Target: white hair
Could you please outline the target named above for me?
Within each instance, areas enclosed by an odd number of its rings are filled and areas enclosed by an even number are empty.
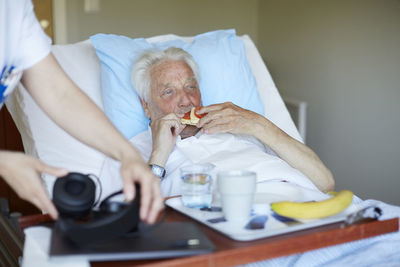
[[[151,79],[150,74],[152,68],[156,65],[164,61],[178,61],[182,60],[190,67],[198,83],[199,81],[199,73],[198,66],[195,62],[191,55],[183,49],[174,47],[171,47],[165,50],[161,50],[155,49],[146,51],[135,63],[131,71],[131,81],[139,97],[145,101],[145,102],[149,102],[150,98]]]

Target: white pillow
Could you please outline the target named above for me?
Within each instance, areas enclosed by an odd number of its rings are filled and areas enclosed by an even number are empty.
[[[71,137],[48,118],[37,105],[24,88],[20,85],[7,100],[6,104],[21,134],[26,153],[37,157],[46,163],[60,167],[64,167],[70,170],[99,175],[105,156]],[[89,40],[75,44],[67,45],[53,45],[53,52],[62,67],[75,83],[103,110],[100,81],[100,63]],[[257,81],[259,93],[265,108],[265,116],[291,136],[301,141],[301,138],[292,120],[256,47],[248,36],[240,37],[245,43],[248,60]],[[147,39],[151,42],[158,42],[170,40],[174,38],[181,38],[174,35],[162,35]],[[45,181],[48,185],[48,190],[52,188],[53,179],[45,175]],[[183,37],[184,40],[191,40],[191,37]]]

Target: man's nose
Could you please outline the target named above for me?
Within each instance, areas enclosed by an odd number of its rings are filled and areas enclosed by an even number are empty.
[[[179,105],[180,107],[184,107],[192,104],[191,101],[190,95],[183,90],[180,95],[180,100]]]

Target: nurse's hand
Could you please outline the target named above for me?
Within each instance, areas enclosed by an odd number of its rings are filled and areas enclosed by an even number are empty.
[[[65,169],[57,168],[48,165],[35,158],[29,156],[19,152],[0,151],[0,174],[11,187],[17,193],[19,197],[32,203],[41,210],[48,213],[53,219],[57,219],[58,213],[47,192],[40,177],[40,173],[46,173],[58,177],[66,175],[69,172]]]
[[[140,197],[140,219],[150,224],[154,223],[159,213],[164,207],[159,178],[152,173],[149,167],[137,153],[131,153],[127,156],[124,156],[121,161],[121,166],[120,170],[123,182],[123,192],[129,202],[135,197],[135,183],[139,183],[141,192]]]

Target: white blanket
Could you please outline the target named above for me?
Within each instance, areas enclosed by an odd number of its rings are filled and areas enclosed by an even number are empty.
[[[240,136],[226,133],[222,134],[209,135],[200,133],[195,136],[182,140],[178,138],[176,145],[171,154],[165,167],[167,175],[161,184],[162,190],[164,196],[176,195],[180,194],[180,188],[181,184],[180,177],[179,168],[183,166],[198,163],[213,163],[216,167],[213,172],[215,179],[217,172],[235,169],[238,170],[249,170],[257,173],[257,180],[260,185],[257,190],[259,192],[268,191],[268,186],[260,186],[266,181],[286,180],[293,185],[298,185],[305,189],[315,192],[319,192],[315,186],[308,178],[275,155],[275,153],[254,138],[246,136]],[[104,163],[100,177],[103,187],[103,197],[114,191],[121,189],[122,185],[119,171],[120,163],[112,159],[107,158]],[[145,161],[149,159],[151,153],[152,145],[151,131],[149,130],[134,137],[131,141],[134,146],[139,150]],[[320,192],[320,198],[326,196]]]

